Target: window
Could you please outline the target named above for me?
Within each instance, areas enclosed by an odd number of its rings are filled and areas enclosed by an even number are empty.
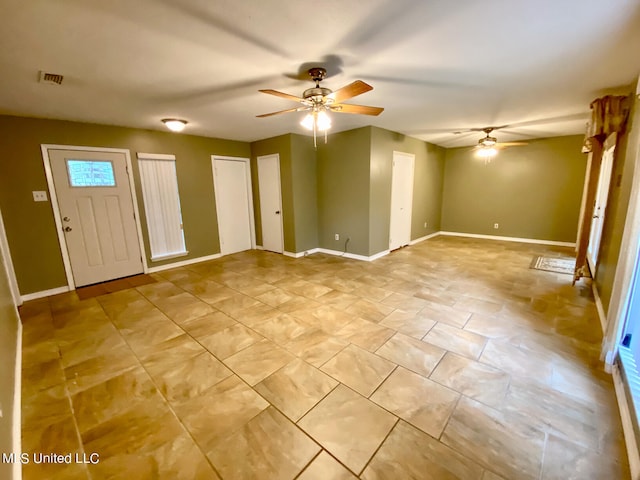
[[[138,153],[138,160],[151,252],[151,259],[154,261],[187,254],[184,237],[174,155],[166,155]]]
[[[112,187],[116,186],[112,161],[84,160],[70,160],[67,160],[67,167],[70,185],[72,187]]]
[[[619,351],[620,359],[623,367],[624,377],[627,383],[633,406],[633,412],[636,417],[636,426],[639,419],[640,411],[640,255],[636,255],[635,267],[631,282],[629,293],[628,307],[623,337]]]

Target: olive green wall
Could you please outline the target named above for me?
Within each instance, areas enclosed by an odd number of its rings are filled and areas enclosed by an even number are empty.
[[[487,164],[475,156],[472,148],[456,148],[446,150],[442,215],[442,230],[456,232],[514,237],[553,241],[576,242],[578,220],[586,167],[586,155],[581,153],[583,137],[577,135],[533,140],[526,146],[513,147],[503,150]],[[492,228],[494,223],[499,223],[499,229]]]
[[[323,139],[318,139],[317,155],[319,247],[344,252],[347,238],[351,238],[346,247],[347,252],[360,255],[368,256],[370,251],[369,244],[369,214],[371,127],[366,127],[330,135],[328,143],[324,144]],[[336,233],[340,235],[340,241],[333,240]]]
[[[390,210],[392,179],[393,147],[393,137],[399,138],[403,135],[378,128],[371,128],[370,180],[369,201],[369,246],[368,255],[372,255],[389,249],[390,223]]]
[[[440,230],[442,203],[442,192],[444,176],[444,163],[445,149],[405,135],[376,127],[372,127],[371,163],[370,169],[371,179],[370,202],[370,255],[389,249],[390,210],[391,196],[393,151],[415,154],[413,197],[411,231],[411,239],[415,240]],[[426,221],[427,227],[423,227]]]
[[[256,160],[258,156],[276,153],[280,156],[285,251],[298,253],[318,247],[341,251],[345,250],[350,253],[369,256],[388,249],[391,182],[393,150],[416,155],[411,239],[417,239],[440,230],[574,242],[585,167],[585,157],[580,152],[581,136],[533,140],[528,146],[508,149],[487,165],[472,156],[469,149],[444,149],[416,139],[375,127],[366,127],[330,135],[327,145],[320,139],[316,150],[310,137],[293,133],[251,143],[128,128],[62,121],[0,116],[0,140],[5,147],[5,154],[0,161],[0,207],[5,212],[5,226],[20,290],[23,295],[67,285],[50,202],[33,202],[31,191],[47,190],[40,145],[51,144],[130,149],[142,223],[145,248],[149,249],[135,152],[175,154],[188,256],[180,260],[206,256],[220,252],[210,155],[251,157],[257,244],[261,244],[260,208]],[[153,262],[146,258],[151,267],[176,261]],[[493,230],[492,223],[500,223],[500,230]],[[334,233],[340,234],[340,241],[334,240]]]
[[[291,134],[293,200],[295,231],[295,252],[301,252],[313,249],[318,247],[318,196],[317,159],[312,137],[295,134]]]
[[[19,319],[10,288],[4,258],[0,250],[0,366],[0,404],[2,408],[2,415],[0,415],[0,453],[8,453],[13,451],[14,434],[13,427],[14,397],[16,379],[15,374],[17,347],[19,339]],[[0,463],[0,478],[11,479],[13,467],[12,463]]]
[[[260,211],[259,186],[257,164],[257,157],[278,153],[280,160],[281,191],[284,240],[284,252],[298,253],[318,247],[317,226],[318,222],[317,205],[317,189],[316,156],[312,138],[295,134],[284,135],[251,143],[253,191],[253,197],[256,227],[256,237],[257,245],[262,245],[262,233]]]
[[[152,267],[176,261],[150,262],[149,247],[136,158],[136,152],[171,154],[175,156],[186,244],[189,254],[183,260],[214,254],[220,252],[212,175],[211,154],[250,158],[249,143],[146,130],[63,121],[4,116],[0,116],[0,142],[4,150],[0,163],[0,207],[4,214],[5,227],[21,295],[66,286],[66,279],[50,202],[34,202],[31,191],[47,189],[40,144],[53,144],[130,149],[148,263]]]
[[[636,159],[639,154],[640,136],[640,109],[636,99],[631,109],[627,125],[626,132],[618,137],[615,154],[611,186],[601,240],[601,246],[595,278],[595,283],[605,311],[609,307],[626,219]],[[629,89],[631,95],[635,92],[640,95],[640,83],[631,85]]]

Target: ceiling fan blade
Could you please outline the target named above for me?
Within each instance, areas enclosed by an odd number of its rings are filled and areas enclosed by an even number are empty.
[[[482,132],[486,132],[484,131],[489,130],[493,131],[505,128],[511,126],[507,124],[503,125],[497,126],[477,127],[468,129],[468,131],[475,132],[475,131]]]
[[[266,89],[262,90],[259,90],[260,92],[272,95],[291,100],[298,102],[304,102],[304,99],[296,96],[270,89]]]
[[[280,114],[294,112],[306,110],[309,108],[307,107],[297,107],[299,108],[295,108],[279,111],[273,112],[265,114],[258,115],[255,117],[259,118],[263,118]]]
[[[351,98],[369,91],[374,88],[361,80],[356,80],[350,84],[337,90],[326,96],[328,98],[333,99],[335,103],[340,103]]]
[[[502,148],[516,146],[525,146],[529,144],[525,142],[498,142],[496,145],[497,147]]]
[[[346,104],[333,104],[328,107],[333,111],[343,113],[361,114],[375,116],[379,115],[385,109],[381,107],[364,106],[360,105]]]

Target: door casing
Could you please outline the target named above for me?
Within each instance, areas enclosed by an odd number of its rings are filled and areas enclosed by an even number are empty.
[[[255,223],[253,205],[253,199],[251,177],[251,166],[249,158],[213,155],[211,156],[214,194],[216,203],[216,212],[218,224],[218,230],[220,246],[220,252],[222,256],[226,254],[223,250],[219,224],[220,214],[220,208],[219,195],[217,185],[218,180],[215,170],[217,160],[221,160],[243,162],[245,165],[245,175],[248,209],[249,219],[250,237],[251,249],[256,249],[255,232]]]
[[[58,204],[58,199],[53,178],[49,150],[70,150],[100,152],[111,153],[119,153],[124,155],[126,162],[128,171],[132,172],[130,152],[128,149],[123,149],[79,146],[47,144],[42,144],[41,149],[47,183],[49,189],[51,206],[53,212],[57,235],[62,255],[68,289],[72,290],[76,288],[73,275],[67,242],[63,232],[63,223]],[[148,273],[148,268],[142,234],[142,228],[140,222],[140,215],[138,207],[138,203],[132,174],[128,175],[129,182],[129,186],[132,197],[138,241],[142,258],[143,273]]]
[[[393,151],[391,200],[389,232],[389,249],[393,250],[409,244],[411,240],[411,226],[413,195],[413,188],[415,169],[415,155],[403,152]],[[402,168],[399,162],[408,162],[409,174],[401,178],[398,174]],[[408,185],[404,184],[399,184],[403,181],[407,181]],[[402,205],[402,212],[396,210]]]
[[[282,210],[281,186],[280,173],[280,163],[278,154],[272,154],[258,157],[257,159],[260,199],[260,208],[262,231],[262,245],[265,250],[272,251],[278,253],[283,253],[284,247],[283,217]],[[265,239],[265,224],[270,223],[275,230],[273,233],[273,242],[268,245]],[[270,200],[273,205],[271,209],[267,211],[266,200]],[[268,171],[271,167],[275,167],[275,172]],[[271,211],[274,207],[278,213]],[[270,183],[270,179],[276,179]],[[270,218],[273,222],[268,222]],[[275,221],[273,215],[275,215],[276,220]],[[270,184],[266,185],[269,180]],[[277,225],[273,224],[277,221]]]
[[[591,225],[589,241],[587,248],[587,258],[592,274],[595,275],[599,256],[599,252],[610,190],[616,143],[610,145],[605,145],[602,155],[602,161],[597,186],[595,203]]]

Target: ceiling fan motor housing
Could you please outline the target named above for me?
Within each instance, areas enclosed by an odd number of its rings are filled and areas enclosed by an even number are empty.
[[[316,87],[308,89],[303,92],[303,98],[310,101],[314,103],[321,103],[328,104],[334,101],[330,98],[324,98],[333,92],[330,89],[321,87]]]

